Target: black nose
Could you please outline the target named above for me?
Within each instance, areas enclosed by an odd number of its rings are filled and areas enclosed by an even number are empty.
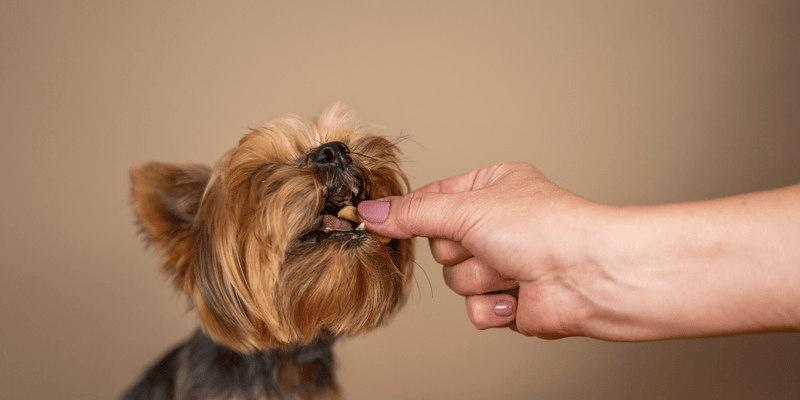
[[[313,161],[316,165],[321,166],[335,167],[342,168],[348,166],[353,162],[349,155],[350,149],[344,143],[337,141],[333,141],[322,145],[318,147],[313,157]]]

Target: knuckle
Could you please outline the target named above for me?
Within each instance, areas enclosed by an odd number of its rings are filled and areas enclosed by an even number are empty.
[[[495,290],[496,282],[491,275],[491,273],[484,268],[472,258],[464,263],[451,267],[445,267],[443,270],[445,282],[449,288],[458,294],[464,296],[478,295],[490,292]]]
[[[399,204],[397,224],[403,229],[419,236],[435,237],[454,240],[459,243],[460,237],[456,227],[463,223],[464,211],[459,203],[455,199],[442,194],[419,192],[412,192],[405,196]]]
[[[519,333],[528,336],[535,336],[544,339],[557,339],[566,337],[579,335],[580,329],[579,329],[581,317],[580,313],[575,313],[568,305],[545,301],[534,304],[525,304],[524,307],[527,311],[518,313],[516,317],[516,324]]]
[[[473,265],[468,270],[467,282],[469,289],[473,292],[477,294],[484,293],[488,291],[491,285],[492,281],[485,271]]]
[[[404,200],[401,204],[400,210],[400,214],[404,216],[403,221],[409,228],[415,228],[425,220],[425,215],[428,211],[425,205],[425,193],[413,192],[404,196]]]

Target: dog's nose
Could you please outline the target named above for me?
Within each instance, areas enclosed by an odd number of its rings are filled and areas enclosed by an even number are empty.
[[[313,157],[313,162],[319,166],[326,166],[342,168],[348,166],[353,162],[349,155],[351,150],[344,143],[337,141],[333,141],[319,146]]]

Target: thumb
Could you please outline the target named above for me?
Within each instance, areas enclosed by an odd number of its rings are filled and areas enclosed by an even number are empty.
[[[449,239],[455,241],[460,242],[466,232],[465,227],[472,225],[467,222],[469,215],[468,206],[464,201],[464,194],[460,193],[447,194],[421,191],[416,191],[402,196],[388,197],[377,200],[362,201],[358,206],[359,215],[364,223],[367,230],[390,238],[406,239],[419,236]]]

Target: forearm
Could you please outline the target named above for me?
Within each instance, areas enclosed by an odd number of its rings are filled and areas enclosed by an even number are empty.
[[[637,340],[718,335],[753,332],[800,330],[800,184],[791,187],[706,201],[613,209],[592,245],[594,257],[614,284],[609,286],[615,293],[598,295],[601,310],[591,322],[587,329],[626,333],[611,338],[618,340]]]

